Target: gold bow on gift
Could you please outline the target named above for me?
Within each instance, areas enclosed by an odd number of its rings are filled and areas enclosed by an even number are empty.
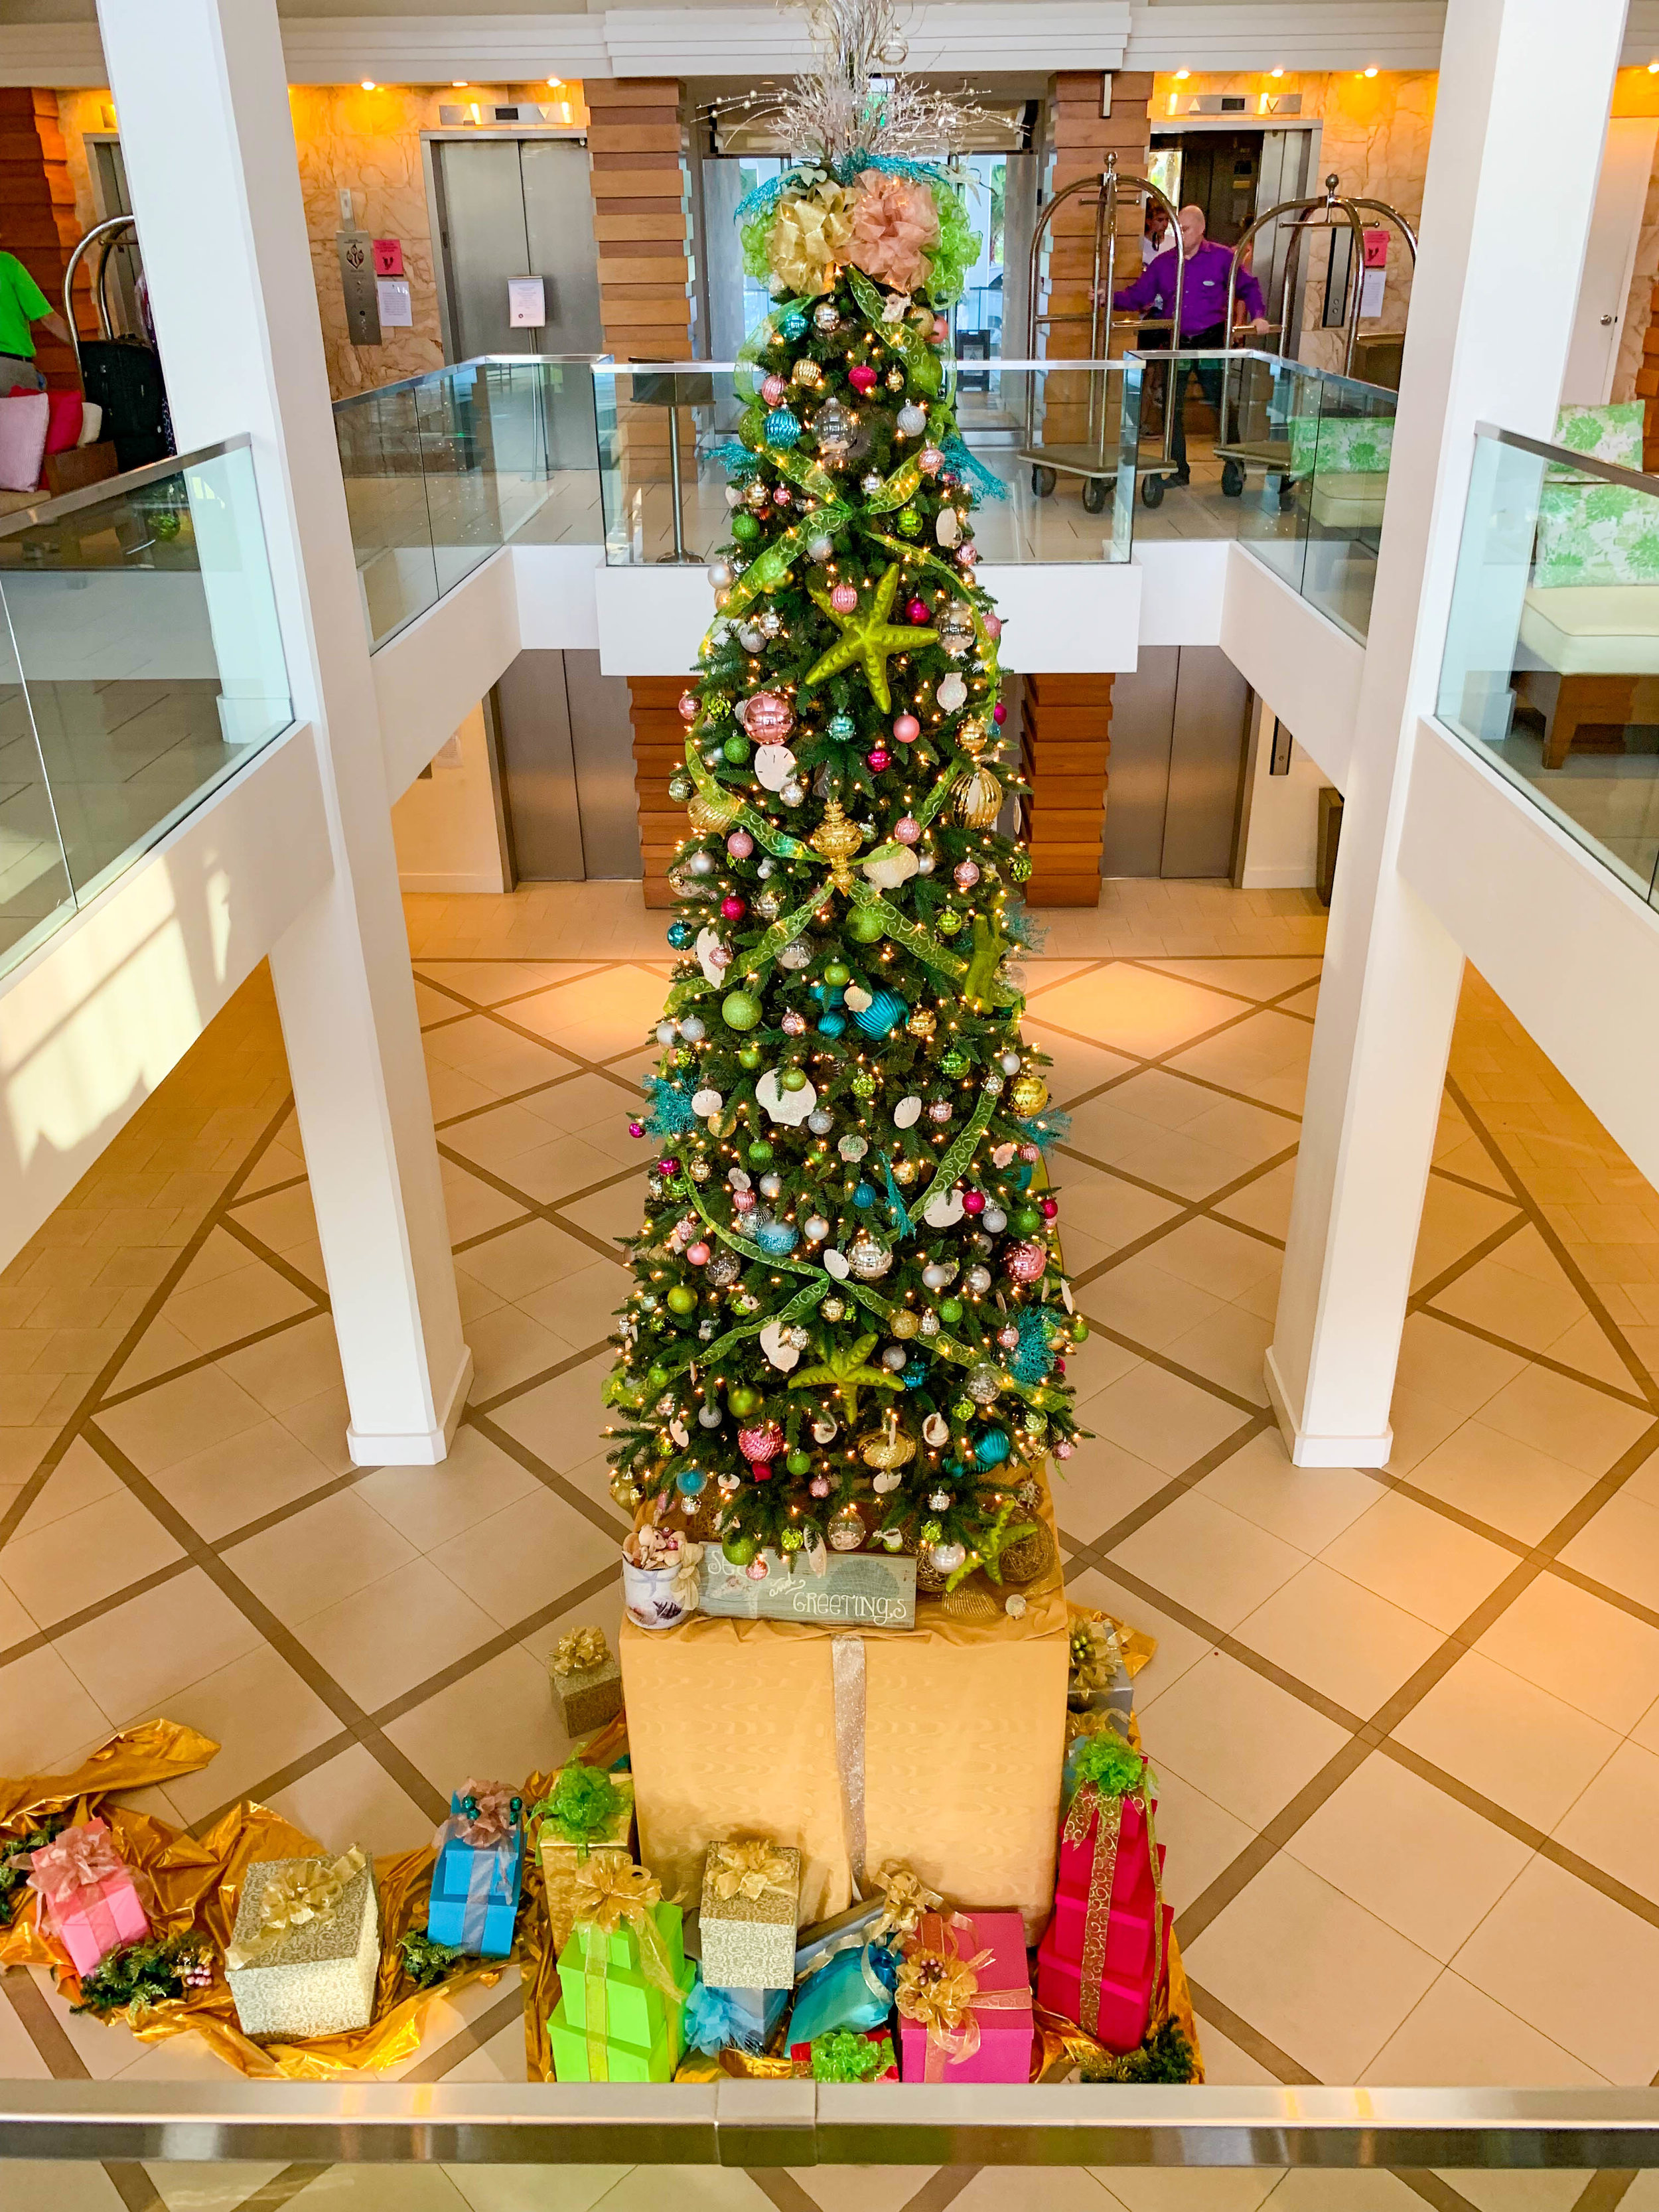
[[[1075,1705],[1109,1689],[1121,1667],[1121,1650],[1115,1632],[1099,1621],[1075,1621],[1071,1632],[1068,1701]]]
[[[610,1656],[605,1632],[599,1626],[588,1626],[567,1633],[556,1645],[551,1658],[552,1672],[562,1675],[602,1666]]]
[[[981,2039],[978,2016],[983,2011],[1027,2008],[1030,2002],[1029,1989],[980,1990],[977,1974],[994,1956],[988,1948],[963,1957],[956,1930],[964,1928],[971,1938],[976,1932],[971,1921],[957,1915],[948,1922],[935,1912],[923,1915],[916,1939],[899,1968],[895,2002],[902,2017],[924,2025],[927,2034],[924,2078],[930,2082],[942,2081],[945,2065],[969,2058],[978,2051]]]
[[[794,1887],[793,1871],[789,1859],[769,1841],[763,1839],[712,1845],[713,1865],[712,1885],[716,1898],[726,1903],[740,1895],[755,1903],[769,1892],[789,1894]]]
[[[627,1923],[642,1928],[653,1907],[662,1901],[661,1884],[642,1867],[630,1863],[616,1852],[596,1853],[577,1868],[573,1878],[575,1923],[597,1928],[608,1936]]]
[[[908,1867],[894,1863],[873,1877],[884,1896],[882,1915],[868,1933],[867,1942],[881,1943],[895,1935],[914,1935],[924,1914],[937,1911],[944,1902],[942,1896],[928,1888]]]
[[[319,1861],[307,1861],[281,1876],[267,1881],[259,1899],[258,1929],[246,1942],[231,1944],[226,1954],[226,1965],[234,1970],[256,1964],[298,1928],[335,1910],[367,1863],[361,1848],[355,1846],[328,1865]]]

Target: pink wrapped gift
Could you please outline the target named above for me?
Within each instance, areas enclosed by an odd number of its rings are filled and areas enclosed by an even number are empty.
[[[900,2017],[902,2073],[907,2082],[1026,2082],[1030,2078],[1034,2021],[1023,1918],[1018,1911],[924,1915],[905,1949],[895,1999]]]
[[[78,1975],[88,1975],[110,1953],[146,1939],[151,1930],[131,1873],[117,1856],[106,1824],[97,1818],[66,1829],[30,1856],[29,1887],[38,1893],[49,1928],[67,1949]]]
[[[1107,1743],[1098,1756],[1101,1777],[1083,1779],[1068,1809],[1060,1842],[1054,1915],[1038,1948],[1036,1988],[1042,2005],[1079,2024],[1115,2053],[1136,2050],[1152,2025],[1165,1975],[1172,1914],[1162,1894],[1163,1847],[1154,1837],[1155,1800],[1142,1757],[1115,1741]]]

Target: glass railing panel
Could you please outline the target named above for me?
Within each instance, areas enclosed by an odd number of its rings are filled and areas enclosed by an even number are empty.
[[[1264,356],[1242,357],[1230,378],[1231,435],[1221,450],[1218,481],[1224,514],[1236,514],[1238,539],[1297,592],[1304,590],[1310,520],[1309,489],[1316,456],[1322,381],[1320,373],[1297,362]]]
[[[0,973],[13,965],[73,911],[74,903],[66,858],[58,830],[31,708],[8,623],[0,622]]]
[[[1438,695],[1438,716],[1631,888],[1651,901],[1659,860],[1659,480],[1601,464],[1560,448],[1483,429],[1476,442]]]
[[[1308,513],[1303,581],[1304,597],[1362,643],[1368,633],[1391,454],[1397,394],[1349,379],[1327,375],[1322,379],[1320,408],[1311,471],[1297,495]]]
[[[434,604],[440,592],[428,504],[416,386],[404,384],[358,396],[336,404],[335,420],[359,586],[371,647],[380,645]]]
[[[1127,542],[1120,549],[1110,513],[1121,469],[1123,362],[977,363],[972,388],[955,393],[956,428],[970,458],[981,495],[973,528],[981,559],[989,564],[1127,560]],[[748,403],[745,374],[723,363],[636,364],[595,368],[595,407],[599,426],[601,489],[607,564],[701,563],[729,537],[727,464]],[[856,445],[841,475],[855,492],[860,470]],[[811,456],[810,429],[798,450]]]
[[[0,593],[73,893],[82,902],[290,722],[292,708],[251,458],[246,442],[137,472],[96,496],[77,495],[20,517],[0,536]]]

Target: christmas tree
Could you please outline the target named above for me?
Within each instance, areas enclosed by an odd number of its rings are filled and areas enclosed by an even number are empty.
[[[867,1547],[919,1552],[931,1583],[998,1562],[1046,1455],[1068,1455],[1074,1431],[1064,1350],[1084,1334],[1054,1243],[1058,1203],[1041,1163],[1060,1129],[1036,1053],[1022,1041],[1016,953],[1034,941],[1018,894],[1030,860],[996,825],[1012,775],[1002,764],[997,614],[975,578],[974,507],[992,484],[955,428],[948,307],[978,252],[955,178],[917,154],[950,145],[960,113],[892,75],[896,46],[886,0],[837,0],[817,24],[825,59],[776,109],[817,154],[740,208],[746,266],[769,280],[775,304],[739,358],[739,441],[726,450],[731,541],[713,561],[717,616],[683,699],[687,763],[670,790],[689,805],[690,832],[670,872],[678,903],[667,940],[683,956],[666,1002],[649,1118],[633,1126],[659,1145],[606,1401],[621,1411],[613,1492],[630,1511],[717,1532],[729,1559],[763,1577],[765,1552]]]

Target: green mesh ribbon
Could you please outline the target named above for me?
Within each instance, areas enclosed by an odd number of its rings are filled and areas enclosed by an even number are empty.
[[[708,803],[729,808],[728,826],[740,823],[753,833],[763,848],[775,857],[792,860],[805,857],[811,849],[804,842],[780,830],[764,816],[718,781],[708,767],[696,744],[694,729],[686,737],[686,767],[701,796]]]
[[[927,337],[905,319],[886,320],[883,295],[863,272],[849,264],[847,273],[855,300],[868,325],[903,359],[908,376],[921,392],[932,397],[939,392],[942,376],[940,359]]]
[[[832,533],[854,517],[851,507],[839,504],[818,510],[775,539],[729,588],[726,605],[719,611],[717,619],[732,622],[758,598],[781,583],[805,550],[808,538],[822,531]],[[709,647],[710,634],[705,634],[699,652],[705,654]]]
[[[927,930],[902,915],[871,884],[855,880],[851,901],[879,915],[889,936],[908,950],[915,958],[957,984],[965,986],[970,962],[950,951]],[[1015,1006],[1024,1004],[1023,994],[1009,986],[995,984],[978,994],[988,1004]]]
[[[951,185],[933,185],[933,193],[939,220],[939,237],[928,250],[929,275],[927,290],[936,305],[946,305],[963,295],[967,275],[978,260],[982,239],[974,228],[962,193]]]
[[[610,1775],[602,1770],[574,1763],[562,1769],[549,1796],[531,1809],[530,1818],[554,1829],[562,1840],[585,1850],[603,1838],[614,1825],[620,1796]]]
[[[841,505],[840,489],[818,462],[794,448],[773,451],[770,456],[780,474],[830,507]]]
[[[934,1176],[911,1211],[925,1216],[926,1209],[934,1193],[944,1191],[968,1165],[991,1118],[1003,1088],[999,1078],[994,1087],[985,1086],[972,1116],[941,1158]]]
[[[836,2027],[815,2039],[811,2046],[811,2077],[816,2081],[858,2084],[878,2079],[893,2067],[895,2061],[891,2035],[883,2034],[873,2042],[860,2031]]]
[[[1073,1771],[1077,1785],[1091,1784],[1102,1796],[1121,1798],[1144,1785],[1148,1765],[1143,1755],[1111,1731],[1104,1730],[1086,1738],[1073,1759]]]
[[[864,514],[881,513],[903,507],[915,494],[923,480],[919,459],[912,457],[894,471],[878,490],[868,497],[862,510]]]

